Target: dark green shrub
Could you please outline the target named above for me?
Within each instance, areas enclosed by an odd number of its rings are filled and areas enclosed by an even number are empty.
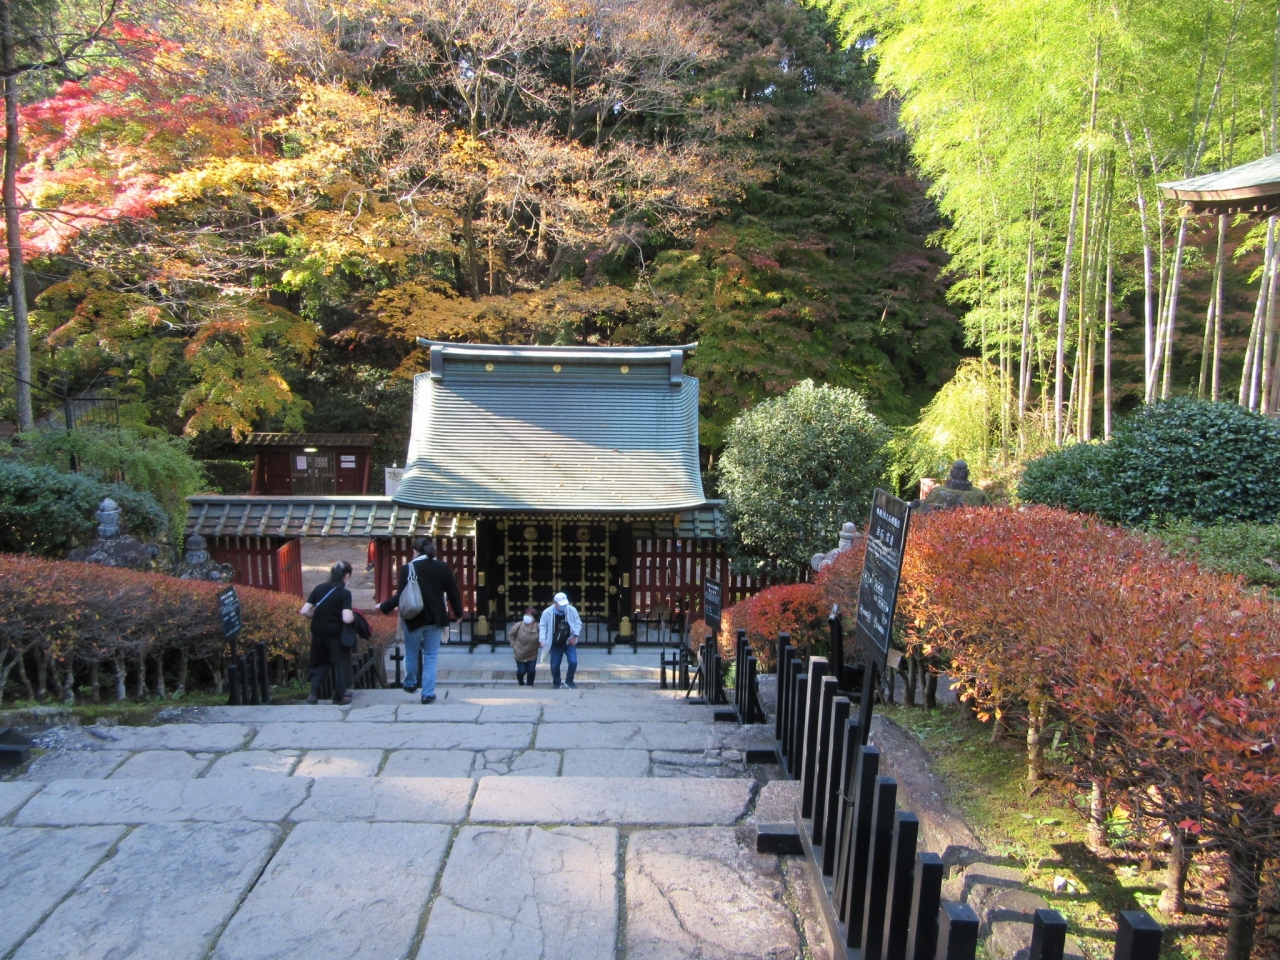
[[[1203,524],[1242,522],[1274,523],[1280,516],[1280,423],[1232,404],[1178,399],[1148,405],[1119,423],[1108,444],[1082,444],[1049,454],[1029,463],[1018,491],[1022,500],[1097,514],[1105,519],[1135,526],[1162,520],[1184,519]]]
[[[241,495],[249,492],[251,486],[253,461],[229,460],[206,460],[201,462],[210,488],[224,495]]]
[[[777,562],[797,573],[805,568],[813,555],[833,548],[843,523],[851,519],[860,523],[867,515],[873,490],[884,481],[890,432],[855,391],[803,381],[781,396],[763,401],[734,420],[727,432],[727,443],[719,465],[719,486],[727,502],[731,554],[742,569],[765,568]]]
[[[123,531],[148,541],[163,537],[168,531],[169,519],[154,497],[121,484],[105,484],[86,475],[61,472],[50,467],[29,465],[10,461],[0,461],[0,551],[51,556],[59,556],[76,546],[91,542],[96,534],[96,512],[103,498],[110,497],[121,506]]]
[[[1264,524],[1244,523],[1203,526],[1186,521],[1178,521],[1152,531],[1175,554],[1186,554],[1204,569],[1243,576],[1251,584],[1280,588],[1280,524]]]

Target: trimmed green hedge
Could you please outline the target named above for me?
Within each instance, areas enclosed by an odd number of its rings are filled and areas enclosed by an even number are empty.
[[[1201,524],[1252,522],[1272,523],[1280,518],[1280,423],[1230,403],[1177,399],[1148,405],[1119,423],[1109,443],[1076,444],[1029,462],[1017,490],[1020,500],[1096,514],[1110,521],[1136,526],[1170,520],[1187,520]]]
[[[0,551],[58,557],[75,547],[92,542],[96,535],[96,512],[103,498],[110,497],[121,506],[123,531],[144,540],[153,541],[164,537],[169,532],[169,518],[154,496],[120,483],[104,483],[82,474],[65,473],[46,466],[35,466],[9,461],[0,461]]]

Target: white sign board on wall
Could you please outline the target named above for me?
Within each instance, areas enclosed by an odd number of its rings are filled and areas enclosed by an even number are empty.
[[[405,472],[405,468],[384,468],[384,495],[389,496],[394,496],[399,485],[403,478]]]

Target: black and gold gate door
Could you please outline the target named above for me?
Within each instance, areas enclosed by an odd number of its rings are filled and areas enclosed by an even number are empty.
[[[499,605],[506,617],[518,617],[529,604],[540,611],[550,604],[555,593],[563,590],[582,616],[607,616],[611,579],[606,525],[602,523],[539,517],[501,521],[504,536],[501,562],[504,572]]]

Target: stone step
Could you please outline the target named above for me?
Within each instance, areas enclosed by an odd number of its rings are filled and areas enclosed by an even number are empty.
[[[353,821],[457,824],[465,821],[508,824],[731,825],[744,818],[752,797],[753,781],[607,777],[490,777],[486,778],[362,777],[307,778],[278,776],[187,780],[124,779],[55,781],[45,784],[0,784],[24,789],[7,792],[12,824],[21,827],[66,827],[185,822],[262,822]]]

